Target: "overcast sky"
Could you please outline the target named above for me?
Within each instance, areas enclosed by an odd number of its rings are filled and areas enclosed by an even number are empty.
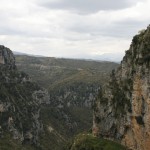
[[[111,53],[120,55],[129,48],[132,38],[140,30],[147,27],[150,23],[150,0],[0,0],[0,45],[4,45],[12,50],[27,53],[39,55],[51,56],[60,57],[83,58],[96,58],[100,55],[106,53]]]

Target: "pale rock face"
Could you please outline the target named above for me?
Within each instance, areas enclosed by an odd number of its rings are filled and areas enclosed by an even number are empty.
[[[99,95],[99,98],[95,101],[93,128],[93,134],[97,136],[101,136],[110,139],[115,140],[126,146],[130,149],[135,150],[149,150],[150,146],[150,25],[145,31],[134,37],[131,45],[129,50],[127,51],[125,56],[120,66],[117,71],[112,73],[109,83],[103,87],[103,89]]]
[[[4,112],[5,110],[3,104],[0,104],[0,113]]]
[[[48,91],[40,87],[35,83],[31,82],[31,80],[28,75],[23,72],[19,72],[16,67],[15,64],[15,59],[13,54],[11,50],[3,46],[0,46],[0,121],[0,139],[7,132],[11,133],[12,137],[17,140],[21,142],[29,142],[32,144],[37,144],[38,142],[39,135],[43,129],[43,125],[39,118],[41,117],[40,114],[41,107],[39,107],[43,104],[50,104],[49,96]]]
[[[8,65],[14,67],[15,65],[15,59],[13,54],[11,50],[1,45],[0,46],[0,64]]]
[[[50,104],[50,99],[48,91],[45,89],[41,89],[43,90],[35,91],[32,95],[33,99],[35,100],[40,104]]]

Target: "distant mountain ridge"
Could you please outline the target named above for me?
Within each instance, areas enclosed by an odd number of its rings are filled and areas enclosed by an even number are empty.
[[[20,55],[30,56],[39,57],[44,57],[46,56],[38,55],[37,55],[25,53],[14,51],[13,50],[13,54],[17,56]]]
[[[83,57],[79,58],[81,57],[77,58],[69,58],[65,57],[67,58],[62,58],[63,59],[70,59],[81,60],[96,61],[104,61],[115,62],[119,63],[122,59],[124,55],[124,53],[103,53],[105,54],[91,56],[89,55],[85,56],[85,59],[84,57],[82,58]],[[18,56],[19,55],[33,56],[36,57],[47,57],[42,55],[37,55],[25,53],[14,51],[13,50],[14,55]],[[56,57],[53,58],[56,58],[61,59],[61,57],[60,58]]]
[[[28,54],[20,52],[14,51],[13,50],[13,54],[16,55],[28,55]]]
[[[122,59],[124,55],[124,53],[103,53],[105,54],[95,56],[93,59],[104,61],[117,62],[121,62]]]

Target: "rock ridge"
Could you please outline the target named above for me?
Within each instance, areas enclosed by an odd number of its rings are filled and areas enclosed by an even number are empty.
[[[149,150],[150,144],[150,84],[150,26],[145,30],[140,31],[138,35],[134,36],[131,44],[129,50],[127,50],[125,55],[121,63],[119,68],[111,73],[109,82],[105,85],[99,93],[94,105],[93,130],[93,134],[97,136],[101,136],[108,139],[115,140],[126,146],[130,149],[135,150]]]
[[[0,65],[5,65],[6,67],[6,65],[11,67],[14,68],[15,66],[15,58],[11,50],[8,48],[2,45],[0,45]]]
[[[3,46],[0,46],[0,139],[4,137],[5,135],[9,134],[13,137],[12,138],[17,140],[21,142],[22,143],[26,143],[38,145],[39,134],[43,131],[43,125],[41,119],[40,112],[41,108],[41,104],[45,103],[43,104],[49,103],[49,96],[47,91],[39,86],[38,84],[32,82],[29,76],[23,72],[18,71],[15,65],[15,58],[11,50]]]

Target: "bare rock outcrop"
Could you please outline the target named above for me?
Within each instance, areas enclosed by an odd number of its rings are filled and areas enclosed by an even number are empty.
[[[49,97],[48,92],[44,89],[40,87],[35,83],[33,83],[28,75],[23,72],[19,72],[16,67],[15,64],[15,59],[13,54],[11,50],[3,46],[0,46],[0,139],[4,137],[7,134],[11,134],[13,139],[17,139],[19,141],[23,143],[38,144],[39,133],[43,130],[43,125],[41,121],[40,117],[41,104],[50,102],[49,101]]]
[[[7,48],[2,45],[0,45],[0,65],[4,64],[2,65],[8,65],[12,67],[16,66],[15,65],[15,58],[12,52],[9,48]]]
[[[96,101],[95,100],[94,108],[93,131],[94,136],[101,136],[108,139],[115,140],[126,146],[130,149],[135,150],[149,150],[150,144],[150,25],[146,30],[142,30],[138,35],[134,36],[129,50],[127,50],[125,55],[119,67],[116,71],[112,71],[112,73],[110,77],[110,81],[106,84],[100,92]]]

